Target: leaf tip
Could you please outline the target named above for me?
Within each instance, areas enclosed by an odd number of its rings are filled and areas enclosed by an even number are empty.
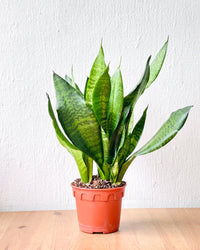
[[[119,69],[120,69],[122,61],[122,56],[120,56],[120,62],[118,68]]]
[[[102,46],[103,40],[103,36],[101,39],[101,48]]]
[[[147,60],[147,63],[146,63],[148,66],[151,59],[151,55],[150,55]]]
[[[53,70],[53,78],[54,80],[56,76],[57,78],[57,75]]]
[[[188,111],[188,113],[191,109],[192,107],[193,109],[194,105],[191,105],[186,107]]]
[[[168,45],[169,40],[169,36],[168,34],[167,39],[162,48],[166,49],[165,50],[165,54],[166,56]]]
[[[103,53],[102,54],[104,57],[104,52],[102,42],[103,44],[103,38],[101,38],[100,48],[99,53]]]

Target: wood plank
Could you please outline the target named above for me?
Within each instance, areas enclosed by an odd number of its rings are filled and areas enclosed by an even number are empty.
[[[91,250],[106,249],[110,250],[117,249],[168,249],[178,249],[182,250],[187,249],[200,249],[200,208],[188,208],[186,209],[126,209],[122,210],[120,231],[115,233],[105,235],[99,234],[87,234],[79,231],[76,214],[76,211],[72,210],[60,211],[4,212],[0,212],[0,249],[3,250],[51,250],[72,250]]]

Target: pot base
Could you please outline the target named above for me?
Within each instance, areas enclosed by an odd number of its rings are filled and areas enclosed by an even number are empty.
[[[80,232],[81,231],[85,233],[92,234],[106,234],[115,232],[119,230],[119,227],[117,227],[110,229],[111,228],[107,229],[106,227],[101,228],[103,227],[93,227],[85,225],[79,223]]]

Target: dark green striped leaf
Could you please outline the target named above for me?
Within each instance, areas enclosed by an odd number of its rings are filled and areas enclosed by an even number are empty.
[[[141,137],[144,127],[146,119],[146,114],[148,107],[144,110],[144,111],[141,117],[135,126],[131,134],[130,135],[130,140],[129,151],[128,149],[126,157],[128,157],[133,151],[137,145]]]
[[[75,84],[73,80],[72,82],[72,79],[67,75],[65,75],[65,81],[77,90],[82,97],[83,95],[83,94],[76,83]]]
[[[136,157],[137,156],[146,154],[156,150],[162,147],[167,144],[170,140],[174,138],[174,137],[183,126],[187,119],[190,110],[192,106],[187,106],[186,108],[180,109],[176,111],[171,114],[169,119],[167,120],[161,128],[150,141],[146,144],[139,150],[130,157],[128,159],[122,166],[120,170],[120,172],[117,179],[118,182],[121,182],[126,171],[132,162]]]
[[[86,105],[85,101],[81,95],[71,86],[63,79],[54,73],[54,83],[56,91],[57,107],[57,111],[59,120],[65,132],[68,137],[73,143],[73,144],[86,154],[95,160],[100,167],[103,162],[102,149],[102,145],[99,125],[96,120],[92,110]]]
[[[63,134],[59,127],[56,119],[54,114],[50,99],[48,94],[47,93],[48,103],[48,108],[49,114],[52,120],[52,121],[56,134],[57,137],[62,146],[64,146],[67,150],[74,158],[77,164],[80,174],[82,182],[88,182],[88,171],[87,167],[84,162],[82,156],[82,152],[70,142],[69,141]]]
[[[145,71],[142,78],[139,83],[133,91],[124,98],[124,102],[123,109],[128,106],[129,108],[130,106],[130,111],[128,125],[128,134],[131,132],[133,124],[133,113],[134,107],[136,103],[139,98],[143,93],[145,89],[149,79],[150,71],[149,60],[150,62],[151,57],[149,57],[147,61]]]
[[[84,97],[85,95],[86,104],[90,106],[92,106],[93,91],[95,87],[97,81],[102,74],[105,70],[106,69],[106,65],[104,59],[104,54],[103,49],[101,44],[101,46],[99,52],[93,64],[90,74],[89,79],[86,85],[85,92]]]
[[[131,136],[129,135],[127,135],[124,142],[123,146],[119,151],[118,156],[119,166],[121,167],[125,161],[127,157],[129,150],[131,142]]]
[[[111,92],[109,102],[108,115],[107,126],[110,137],[116,128],[119,122],[122,111],[123,105],[123,84],[121,72],[119,67],[114,74],[111,79]]]
[[[110,94],[111,86],[110,81],[110,77],[108,73],[109,67],[107,67],[96,83],[93,93],[93,109],[95,116],[99,123],[99,124],[104,130],[106,133],[107,116],[108,110],[108,106]]]
[[[92,180],[93,168],[93,159],[85,154],[83,153],[82,152],[82,157],[86,166],[87,166],[88,174],[88,182]]]
[[[139,141],[143,131],[146,119],[146,116],[147,108],[146,108],[143,113],[143,114],[135,126],[131,134],[128,135],[121,150],[120,149],[118,157],[119,159],[119,165],[122,165],[125,161],[127,157],[131,154],[137,145]]]
[[[156,150],[162,147],[174,138],[174,137],[183,126],[188,116],[190,110],[192,106],[187,106],[187,107],[180,109],[172,113],[169,118],[158,131],[149,142],[148,142],[140,149],[135,153],[134,152],[134,156],[137,156],[146,154]]]
[[[145,89],[149,79],[150,72],[150,68],[149,64],[151,57],[152,56],[150,56],[147,61],[144,73],[139,83],[133,91],[127,95],[124,99],[124,107],[129,106],[131,106],[135,104],[139,98],[143,93]]]
[[[161,49],[158,53],[153,61],[150,66],[150,73],[149,80],[146,86],[147,89],[153,82],[154,82],[158,75],[161,69],[165,59],[167,51],[168,43],[168,38],[167,40]]]
[[[123,133],[125,133],[124,130],[126,130],[126,126],[129,112],[129,108],[127,106],[123,111],[118,125],[117,127],[113,133],[110,139],[110,154],[109,163],[112,164],[116,158],[118,152],[124,143],[125,137],[126,139],[126,134]]]

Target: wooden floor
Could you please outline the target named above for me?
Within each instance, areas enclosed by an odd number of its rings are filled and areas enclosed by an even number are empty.
[[[200,250],[200,209],[195,208],[193,209],[128,209],[122,210],[120,231],[115,233],[103,235],[104,234],[87,234],[79,231],[76,215],[76,211],[72,210],[64,211],[45,211],[23,212],[0,212],[0,250],[66,250],[70,249],[77,250],[102,250],[106,249],[113,250],[121,249],[126,250],[131,249],[149,249],[147,250],[167,249],[171,250],[176,249],[185,250],[183,249]]]

